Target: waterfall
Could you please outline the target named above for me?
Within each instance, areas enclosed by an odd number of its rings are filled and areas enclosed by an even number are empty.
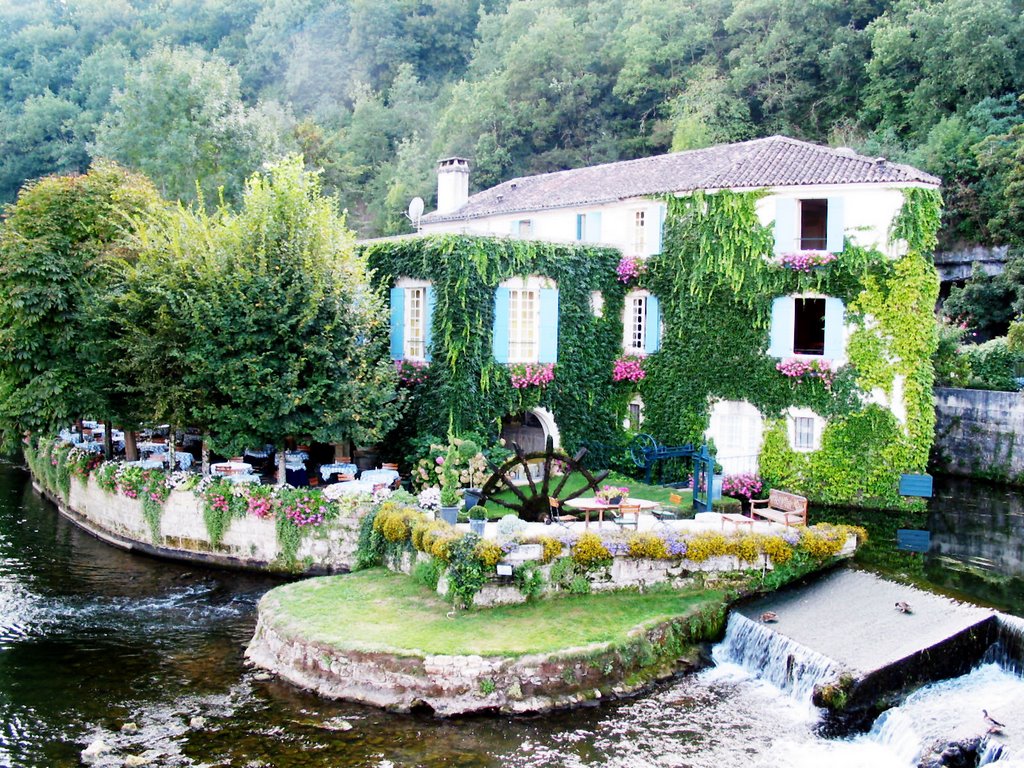
[[[730,615],[724,639],[711,652],[717,666],[732,664],[743,669],[752,676],[762,679],[801,702],[810,703],[816,685],[836,678],[841,670],[836,662],[734,611]]]
[[[1024,675],[1024,619],[1015,616],[1004,614],[997,614],[997,634],[995,643],[987,650],[983,658],[983,663],[994,663],[1005,669],[1018,675]]]

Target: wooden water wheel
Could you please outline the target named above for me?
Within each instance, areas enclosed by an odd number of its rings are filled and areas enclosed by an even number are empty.
[[[481,496],[483,500],[506,508],[528,522],[545,521],[549,516],[549,497],[558,497],[564,501],[579,497],[590,489],[597,490],[598,486],[608,475],[608,470],[602,470],[595,475],[580,463],[588,451],[583,447],[573,456],[553,449],[553,440],[548,436],[545,451],[524,453],[517,443],[512,443],[513,455],[500,466],[488,462],[493,473],[484,485]],[[571,492],[563,493],[574,473],[582,475],[587,484]],[[543,475],[539,482],[533,476],[530,468],[543,459]],[[511,490],[516,498],[513,502],[494,497],[505,489]],[[517,467],[526,478],[527,484],[513,480],[511,474]],[[556,462],[560,462],[563,473],[560,477],[554,478],[551,471]],[[552,480],[558,480],[557,484],[552,485]]]

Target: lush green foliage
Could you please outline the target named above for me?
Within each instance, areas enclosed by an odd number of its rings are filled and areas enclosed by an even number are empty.
[[[310,166],[323,168],[326,187],[337,193],[363,235],[409,231],[402,213],[413,194],[432,198],[435,159],[458,152],[473,158],[475,183],[485,186],[520,175],[779,133],[856,147],[868,154],[912,161],[941,176],[950,191],[948,239],[1020,240],[1022,114],[1014,99],[1024,90],[1024,59],[1017,44],[1024,33],[1018,0],[877,0],[871,3],[711,0],[683,3],[666,0],[468,0],[456,4],[447,0],[311,0],[301,3],[229,3],[224,0],[124,0],[113,11],[101,3],[66,3],[7,3],[0,12],[0,199],[12,199],[23,181],[52,172],[83,171],[94,153],[110,151],[153,173],[170,193],[192,197],[197,175],[233,195],[261,157],[279,148],[303,151]]]
[[[385,355],[386,327],[380,304],[367,292],[363,261],[353,254],[352,236],[321,192],[315,175],[304,172],[299,158],[290,158],[248,180],[240,212],[222,209],[212,218],[199,211],[180,210],[168,221],[156,221],[142,231],[139,262],[125,266],[123,281],[110,293],[110,313],[115,319],[124,363],[154,402],[155,417],[207,429],[212,447],[226,455],[240,454],[248,445],[281,444],[287,434],[329,443],[350,439],[371,445],[395,423],[400,403],[395,390],[395,372]]]
[[[432,281],[436,295],[432,329],[432,360],[426,382],[414,385],[415,393],[404,421],[404,432],[391,438],[408,437],[408,429],[421,435],[478,433],[496,438],[502,418],[540,405],[552,411],[560,427],[563,443],[571,452],[585,441],[610,442],[616,437],[630,389],[612,381],[612,365],[621,352],[621,318],[624,290],[614,274],[620,255],[616,250],[508,239],[442,235],[423,238],[375,243],[365,249],[377,285],[386,292],[400,276]],[[554,380],[544,387],[513,388],[508,366],[493,362],[494,289],[505,279],[518,275],[538,275],[552,280],[559,290],[558,362]],[[604,298],[603,316],[596,318],[591,308],[591,291],[600,291]]]
[[[127,384],[123,370],[112,365],[104,343],[109,336],[103,319],[94,310],[106,285],[111,260],[130,253],[131,222],[160,208],[160,198],[149,182],[110,163],[100,163],[83,176],[48,177],[25,187],[0,226],[0,425],[8,445],[27,430],[53,434],[60,426],[89,411],[109,417],[124,415],[126,408],[118,394]]]
[[[766,434],[759,468],[768,485],[802,492],[818,500],[886,506],[901,504],[895,481],[900,472],[924,470],[933,436],[931,356],[937,344],[933,311],[939,283],[928,250],[934,247],[940,207],[937,193],[911,188],[893,228],[893,237],[906,245],[907,254],[895,260],[848,243],[837,261],[808,273],[776,267],[764,258],[773,251],[771,231],[758,222],[755,207],[761,193],[698,193],[687,198],[670,198],[664,252],[650,261],[645,284],[661,299],[665,326],[662,349],[645,363],[648,374],[639,387],[646,405],[645,429],[666,443],[699,442],[709,424],[710,404],[717,399],[749,401],[769,419],[780,418],[790,406],[808,407],[829,421],[819,452],[803,455],[790,450],[781,424]],[[788,377],[778,373],[776,359],[767,355],[772,299],[802,291],[841,298],[847,307],[847,321],[856,325],[848,341],[849,361],[828,384],[822,376]],[[907,418],[904,429],[882,408],[864,405],[868,392],[877,387],[891,395],[895,377],[901,377]]]
[[[1024,351],[1011,348],[1006,337],[998,337],[982,344],[964,346],[960,348],[960,354],[967,364],[970,372],[970,377],[966,386],[975,389],[986,389],[1008,391],[1015,391],[1019,390],[1018,377],[1024,375]]]

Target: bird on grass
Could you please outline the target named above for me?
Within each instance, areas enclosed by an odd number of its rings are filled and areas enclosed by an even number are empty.
[[[773,623],[777,621],[778,617],[776,613],[771,611],[765,611],[760,616],[760,621],[763,623]]]
[[[895,605],[896,610],[902,613],[908,614],[912,612],[910,605],[904,601],[897,601]]]
[[[989,725],[988,733],[992,734],[1001,733],[1004,724],[1000,722],[988,714],[987,710],[982,710],[984,720]]]

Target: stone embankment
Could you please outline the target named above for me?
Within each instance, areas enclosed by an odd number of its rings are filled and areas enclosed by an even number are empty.
[[[274,519],[262,519],[250,516],[232,519],[218,546],[213,546],[204,518],[202,498],[191,491],[173,490],[161,510],[159,523],[160,535],[154,540],[141,500],[106,492],[98,486],[95,477],[90,476],[87,481],[73,480],[66,501],[46,491],[35,481],[34,488],[52,500],[64,516],[101,540],[119,548],[167,558],[249,570],[281,570],[281,554]],[[349,571],[354,563],[361,519],[366,510],[357,509],[353,515],[333,520],[302,540],[295,555],[296,566],[290,569],[313,574]]]

